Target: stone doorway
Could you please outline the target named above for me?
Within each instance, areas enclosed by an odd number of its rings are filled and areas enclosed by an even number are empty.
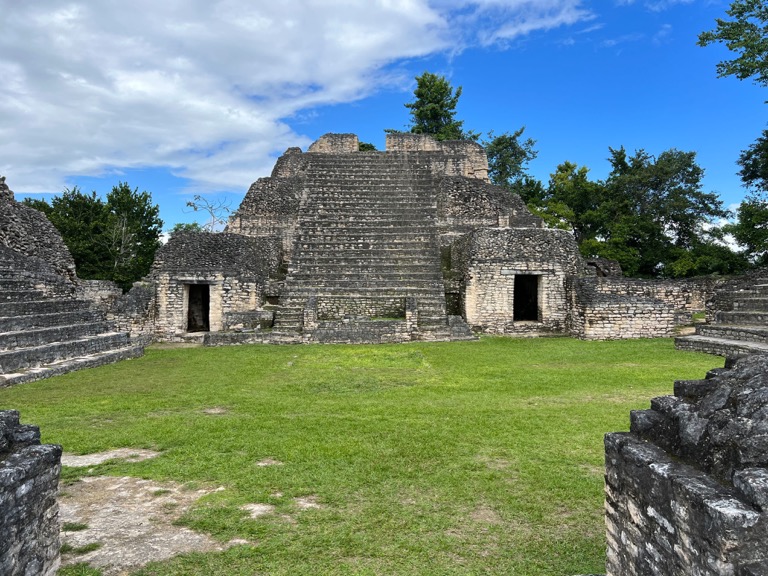
[[[529,275],[519,274],[515,275],[514,284],[513,321],[539,321],[539,304],[538,300],[539,284],[539,275]]]
[[[189,332],[210,331],[210,286],[206,284],[190,284],[188,287],[188,298],[187,331]]]

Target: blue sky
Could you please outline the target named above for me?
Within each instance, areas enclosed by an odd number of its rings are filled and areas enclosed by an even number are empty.
[[[500,133],[526,126],[525,135],[535,139],[539,157],[530,165],[531,174],[546,182],[558,164],[567,160],[589,167],[594,178],[607,176],[609,147],[642,148],[654,155],[670,148],[695,151],[705,172],[704,190],[718,193],[727,206],[738,203],[745,194],[736,174],[738,153],[756,139],[766,125],[768,91],[748,82],[716,78],[715,64],[730,55],[722,46],[697,47],[697,36],[725,15],[729,2],[709,0],[291,0],[281,1],[213,0],[108,2],[0,0],[0,171],[18,197],[48,197],[68,186],[105,193],[120,180],[151,193],[167,226],[202,218],[183,209],[195,193],[230,201],[236,208],[252,181],[269,174],[276,158],[289,146],[306,147],[325,132],[351,132],[383,149],[384,128],[406,129],[415,76],[425,71],[442,74],[463,91],[457,114],[469,130]]]

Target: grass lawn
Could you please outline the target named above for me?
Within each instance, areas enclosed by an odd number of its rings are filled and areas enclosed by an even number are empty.
[[[62,444],[68,452],[87,453],[122,447],[147,448],[163,451],[159,458],[138,463],[109,463],[94,467],[92,475],[126,475],[226,488],[203,498],[182,523],[224,541],[239,537],[254,542],[219,553],[188,555],[144,568],[139,575],[470,574],[567,575],[604,572],[603,479],[603,434],[628,429],[629,410],[648,408],[650,397],[671,394],[674,379],[702,378],[707,370],[723,363],[721,358],[674,350],[670,339],[600,342],[586,342],[563,338],[531,339],[485,338],[477,342],[363,346],[253,346],[187,349],[149,349],[144,358],[0,390],[0,407],[20,409],[23,421],[41,426],[44,442]],[[253,520],[240,507],[250,502],[276,505],[276,512]],[[302,510],[295,505],[299,497],[311,497],[322,507]],[[64,469],[65,480],[85,472]],[[265,458],[283,465],[258,466]],[[225,409],[211,415],[202,411],[211,408]]]

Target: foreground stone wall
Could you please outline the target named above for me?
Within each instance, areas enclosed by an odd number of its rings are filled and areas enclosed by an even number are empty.
[[[4,576],[54,576],[60,564],[59,520],[58,505],[56,501],[60,471],[61,447],[56,445],[40,445],[40,433],[37,427],[19,424],[19,412],[11,410],[0,411],[0,573]]]
[[[72,282],[76,282],[75,263],[60,234],[43,213],[15,201],[13,194],[5,182],[5,177],[0,177],[0,246],[5,246],[24,255],[40,259],[50,264],[56,274],[60,275]]]
[[[738,361],[733,369],[712,370],[705,380],[675,382],[675,395],[653,399],[650,410],[632,412],[630,432],[606,435],[606,478],[607,576],[671,574],[734,576],[752,576],[768,574],[768,408],[768,356],[751,356]]]

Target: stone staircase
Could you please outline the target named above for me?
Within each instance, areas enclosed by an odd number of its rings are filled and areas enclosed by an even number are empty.
[[[443,278],[440,263],[434,176],[426,162],[419,162],[417,154],[389,152],[385,154],[354,153],[345,155],[310,153],[304,181],[304,197],[299,214],[299,226],[292,259],[275,319],[275,331],[302,331],[303,311],[311,297],[316,304],[318,321],[351,323],[400,318],[405,322],[405,298],[415,298],[418,332],[450,332],[447,320]],[[457,323],[455,333],[463,333]]]
[[[755,280],[748,288],[735,292],[732,299],[732,309],[715,311],[712,323],[697,326],[695,335],[675,338],[675,348],[683,350],[694,350],[732,358],[752,354],[768,354],[768,278]]]
[[[95,366],[143,355],[143,346],[131,341],[128,334],[114,332],[102,313],[92,308],[89,302],[77,299],[63,289],[52,295],[50,287],[31,277],[24,277],[0,260],[0,388],[61,374],[82,368]]]

